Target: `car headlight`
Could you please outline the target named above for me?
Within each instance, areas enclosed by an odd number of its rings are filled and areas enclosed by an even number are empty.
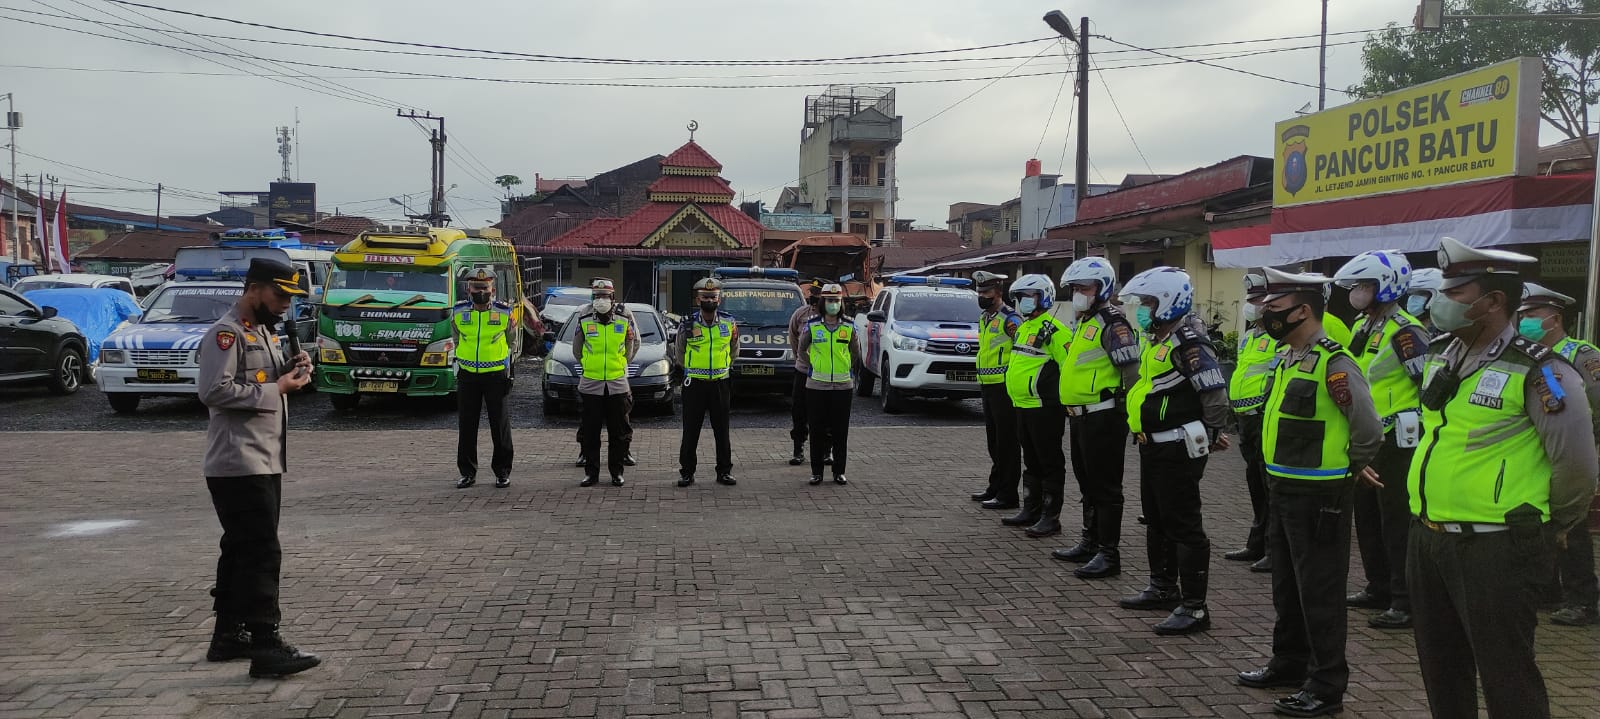
[[[317,339],[318,359],[320,363],[331,364],[343,364],[347,362],[346,354],[340,345],[336,340],[319,335]]]
[[[552,358],[546,360],[544,369],[546,376],[575,376],[573,371],[567,365]]]
[[[659,360],[644,367],[639,374],[640,377],[649,377],[664,376],[669,374],[671,368],[670,363],[666,360]]]
[[[441,367],[449,365],[453,358],[454,338],[447,338],[433,343],[425,347],[420,363],[422,367]]]
[[[898,350],[920,352],[925,351],[927,342],[925,340],[909,337],[899,336],[895,336],[892,343],[893,347]]]
[[[121,349],[102,349],[100,355],[100,360],[101,364],[124,364],[127,360],[127,355],[125,350]]]

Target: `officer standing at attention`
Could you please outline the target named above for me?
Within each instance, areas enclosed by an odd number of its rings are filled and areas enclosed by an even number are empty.
[[[852,325],[844,321],[842,314],[843,291],[840,285],[831,283],[821,287],[820,296],[822,313],[808,323],[796,348],[797,355],[805,358],[803,369],[806,373],[807,411],[812,445],[810,454],[812,474],[809,485],[821,484],[825,455],[832,454],[833,482],[838,485],[849,484],[845,474],[848,456],[848,434],[854,385],[853,368],[860,365],[860,348]]]
[[[1016,308],[1023,320],[1016,333],[1006,373],[1006,388],[1012,404],[1016,409],[1016,421],[1024,465],[1022,479],[1026,493],[1019,513],[1001,520],[1005,526],[1025,527],[1029,537],[1051,536],[1061,532],[1059,516],[1063,506],[1066,465],[1062,442],[1065,426],[1065,413],[1060,402],[1060,372],[1065,362],[1071,331],[1049,312],[1054,303],[1057,285],[1046,275],[1028,273],[1010,287]]]
[[[1536,592],[1549,576],[1552,535],[1557,546],[1566,546],[1568,533],[1582,521],[1600,470],[1585,390],[1578,371],[1546,347],[1517,335],[1513,319],[1522,287],[1518,272],[1535,264],[1534,258],[1512,252],[1472,248],[1445,236],[1438,251],[1444,284],[1432,307],[1432,320],[1445,333],[1430,345],[1421,393],[1424,433],[1408,478],[1411,507],[1420,524],[1410,532],[1407,563],[1418,658],[1432,714],[1437,717],[1476,717],[1479,676],[1490,717],[1550,717],[1546,686],[1535,658]]]
[[[1077,319],[1060,372],[1060,400],[1070,420],[1070,460],[1082,499],[1083,531],[1079,542],[1071,548],[1054,550],[1054,558],[1087,564],[1074,570],[1074,576],[1085,579],[1106,578],[1120,574],[1120,534],[1124,505],[1124,451],[1129,438],[1124,394],[1138,379],[1140,347],[1138,338],[1119,308],[1111,303],[1117,284],[1114,268],[1102,257],[1087,257],[1071,263],[1061,277],[1060,286],[1069,293],[1071,307]]]
[[[1414,269],[1405,305],[1406,312],[1423,324],[1430,337],[1436,336],[1440,333],[1433,325],[1430,318],[1430,308],[1442,285],[1442,272],[1434,268]]]
[[[1374,485],[1380,479],[1369,466],[1383,443],[1383,430],[1359,364],[1340,344],[1328,338],[1321,324],[1330,277],[1313,273],[1293,274],[1265,268],[1266,290],[1261,302],[1261,327],[1284,346],[1275,358],[1263,423],[1263,456],[1271,484],[1268,538],[1276,619],[1273,634],[1273,655],[1266,667],[1239,673],[1238,683],[1254,688],[1299,687],[1299,691],[1273,703],[1276,713],[1300,717],[1321,716],[1340,712],[1350,670],[1345,658],[1347,615],[1344,603],[1350,548],[1352,494],[1357,476]]]
[[[795,374],[792,387],[791,404],[792,425],[790,434],[793,445],[793,454],[789,461],[790,466],[798,466],[805,463],[804,448],[810,428],[807,416],[808,395],[806,391],[807,375],[804,365],[804,358],[799,350],[801,337],[810,321],[818,316],[819,310],[821,283],[814,280],[808,285],[806,302],[792,313],[788,325],[788,335],[789,347],[793,349]]]
[[[1422,324],[1397,306],[1407,296],[1412,272],[1409,262],[1398,251],[1372,251],[1356,256],[1336,273],[1335,281],[1348,288],[1350,305],[1364,314],[1356,322],[1352,344],[1348,347],[1371,388],[1373,404],[1384,425],[1384,441],[1372,466],[1377,475],[1389,479],[1380,486],[1357,485],[1354,500],[1355,526],[1367,587],[1347,597],[1348,606],[1384,610],[1368,619],[1369,626],[1382,629],[1403,629],[1411,627],[1410,604],[1404,561],[1411,518],[1405,484],[1398,479],[1406,475],[1422,433],[1420,401],[1418,395],[1429,336]]]
[[[278,537],[282,474],[286,468],[287,396],[310,382],[310,357],[304,351],[286,360],[274,329],[295,296],[306,296],[298,271],[280,261],[252,258],[245,280],[245,290],[236,304],[207,330],[199,349],[198,397],[208,408],[207,448],[203,464],[208,489],[223,532],[213,594],[216,623],[206,659],[213,661],[251,658],[250,677],[287,676],[319,665],[319,658],[287,644],[277,632],[281,614],[278,600],[282,554]]]
[[[1006,388],[1006,374],[1015,334],[1023,319],[1005,301],[1005,275],[980,270],[973,273],[980,309],[979,343],[976,365],[984,415],[988,453],[991,461],[987,489],[970,497],[989,509],[1013,509],[1019,506],[1018,487],[1021,476],[1021,464],[1016,415]]]
[[[1548,347],[1575,367],[1584,381],[1597,435],[1600,440],[1600,374],[1600,349],[1593,344],[1572,338],[1566,334],[1564,313],[1576,303],[1574,298],[1533,283],[1526,283],[1524,287],[1519,316],[1519,335]],[[1566,548],[1557,549],[1556,564],[1564,606],[1550,614],[1551,623],[1567,626],[1593,626],[1600,617],[1600,586],[1595,573],[1593,545],[1586,522],[1580,522],[1568,535]]]
[[[1141,498],[1147,523],[1147,550],[1151,574],[1148,588],[1118,603],[1128,609],[1172,610],[1172,614],[1153,628],[1158,635],[1179,635],[1205,631],[1212,624],[1206,601],[1211,547],[1203,526],[1199,486],[1210,451],[1227,449],[1230,441],[1222,431],[1230,413],[1226,382],[1204,325],[1192,315],[1193,287],[1189,274],[1175,267],[1157,267],[1132,277],[1124,290],[1125,304],[1137,304],[1137,321],[1150,340],[1141,355],[1140,376],[1127,397],[1128,424],[1139,446]]]
[[[575,467],[584,467],[588,465],[582,450],[583,434],[580,421],[580,429],[574,432],[575,442],[579,445],[578,456],[574,463]],[[627,319],[632,324],[631,312],[624,303],[614,303],[612,309],[613,313]],[[581,306],[573,313],[572,318],[580,317],[593,312],[592,301]],[[636,467],[636,460],[630,449],[624,455],[623,463],[625,467]],[[632,405],[631,400],[629,404],[630,413],[626,418],[631,428],[631,411]]]
[[[631,446],[632,430],[629,420],[632,398],[627,376],[628,366],[638,351],[640,340],[631,316],[616,310],[614,283],[607,278],[597,278],[591,282],[592,300],[587,312],[574,318],[579,325],[573,344],[574,355],[582,370],[578,388],[582,404],[580,441],[585,462],[586,477],[579,486],[592,486],[599,481],[599,451],[601,427],[605,426],[608,449],[608,468],[613,486],[624,485],[624,460]]]
[[[713,277],[695,282],[698,311],[684,318],[677,332],[671,356],[683,370],[683,428],[680,449],[680,488],[694,484],[700,431],[709,413],[715,443],[716,461],[716,483],[734,486],[729,425],[731,395],[730,368],[739,344],[738,327],[733,316],[719,310],[721,282]]]
[[[467,272],[465,276],[468,299],[452,307],[452,327],[456,346],[458,417],[458,437],[457,460],[460,477],[456,486],[462,489],[474,486],[478,467],[477,446],[480,412],[487,408],[493,450],[491,465],[497,488],[507,488],[514,457],[507,402],[511,387],[509,336],[518,329],[512,324],[512,307],[494,299],[494,275],[488,268],[479,267]]]
[[[1236,350],[1236,368],[1229,383],[1229,400],[1240,429],[1240,450],[1245,463],[1245,478],[1252,506],[1252,523],[1244,548],[1224,553],[1223,559],[1253,563],[1250,568],[1252,572],[1270,572],[1272,564],[1266,553],[1266,531],[1268,519],[1268,490],[1263,461],[1262,435],[1263,409],[1266,403],[1268,386],[1278,345],[1260,326],[1259,320],[1262,300],[1265,296],[1266,278],[1263,274],[1251,273],[1244,276],[1245,298],[1242,308],[1245,330],[1240,337]]]

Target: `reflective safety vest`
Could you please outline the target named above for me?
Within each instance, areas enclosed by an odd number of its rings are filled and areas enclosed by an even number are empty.
[[[1407,476],[1411,513],[1429,521],[1504,524],[1506,513],[1527,503],[1540,511],[1542,520],[1549,520],[1549,484],[1553,469],[1528,412],[1559,410],[1568,401],[1553,375],[1551,351],[1519,336],[1500,355],[1463,379],[1452,396],[1437,410],[1423,406],[1424,433]],[[1445,363],[1441,352],[1431,350],[1424,371],[1423,395],[1428,397],[1430,384],[1444,375]],[[1547,407],[1525,406],[1528,382],[1536,382],[1536,395]],[[1432,345],[1433,350],[1442,349],[1441,343],[1453,341],[1446,336]]]
[[[1267,402],[1268,381],[1272,374],[1277,342],[1260,329],[1251,329],[1240,338],[1236,350],[1236,366],[1229,383],[1229,395],[1231,408],[1237,413],[1244,413],[1263,407]]]
[[[684,371],[685,377],[702,380],[719,380],[728,378],[732,359],[732,348],[736,341],[736,324],[732,316],[719,312],[713,325],[706,325],[700,312],[695,314],[680,331],[689,333],[685,342]]]
[[[841,320],[831,331],[821,319],[810,321],[807,328],[810,338],[807,357],[811,367],[810,378],[819,382],[839,384],[849,383],[852,378],[852,358],[849,346],[853,338],[853,326]]]
[[[1301,480],[1334,480],[1346,478],[1350,473],[1348,453],[1350,438],[1349,422],[1328,392],[1328,362],[1335,357],[1351,358],[1349,352],[1331,339],[1325,338],[1312,346],[1301,362],[1287,362],[1287,350],[1274,358],[1270,394],[1265,406],[1262,442],[1264,464],[1268,473],[1276,477]]]
[[[1567,337],[1550,349],[1564,358],[1576,367],[1582,367],[1577,358],[1580,349],[1586,348],[1596,352],[1600,352],[1600,347],[1585,341]],[[1595,409],[1600,412],[1600,407]]]
[[[618,313],[613,313],[611,322],[601,323],[596,315],[588,315],[579,326],[583,335],[582,376],[586,379],[602,381],[612,381],[625,378],[628,371],[626,349],[630,318]]]
[[[458,304],[453,308],[454,318],[453,325],[458,338],[455,354],[458,367],[463,371],[474,373],[485,373],[509,370],[510,349],[507,332],[512,316],[510,306],[494,301],[487,310],[475,310],[469,300]]]
[[[1079,322],[1067,348],[1064,365],[1061,369],[1059,386],[1060,400],[1064,405],[1073,406],[1092,405],[1114,397],[1121,388],[1121,373],[1105,348],[1105,333],[1116,328],[1108,325],[1106,320],[1127,322],[1115,308],[1107,308],[1093,313]]]
[[[1322,318],[1323,328],[1326,335],[1337,343],[1344,347],[1349,347],[1352,335],[1348,324],[1332,313],[1324,312]]]
[[[1407,327],[1420,327],[1420,321],[1399,310],[1374,331],[1366,327],[1369,318],[1364,316],[1356,323],[1355,335],[1363,344],[1349,348],[1371,387],[1376,413],[1383,421],[1386,430],[1393,430],[1395,414],[1407,411],[1420,411],[1418,387],[1402,363],[1394,342],[1414,342],[1413,335],[1400,333]],[[1426,353],[1426,347],[1419,347],[1414,349],[1418,357]]]
[[[1226,382],[1219,367],[1204,368],[1192,380],[1179,369],[1175,361],[1180,352],[1188,351],[1191,345],[1209,345],[1209,340],[1185,321],[1163,340],[1149,343],[1141,354],[1139,379],[1127,394],[1128,424],[1130,431],[1136,434],[1169,430],[1203,418],[1203,410],[1196,385],[1223,389]]]
[[[976,359],[976,371],[979,384],[1004,384],[1012,348],[1012,337],[1005,332],[1005,327],[1008,322],[1021,326],[1022,318],[1007,306],[999,311],[991,313],[984,312],[980,320],[978,353]]]
[[[1005,376],[1007,391],[1014,407],[1021,409],[1041,408],[1049,398],[1051,405],[1059,404],[1059,382],[1046,382],[1050,362],[1064,363],[1070,338],[1070,331],[1049,313],[1041,313],[1035,317],[1024,320],[1017,330]],[[1047,398],[1043,395],[1044,391],[1056,392],[1056,396]]]

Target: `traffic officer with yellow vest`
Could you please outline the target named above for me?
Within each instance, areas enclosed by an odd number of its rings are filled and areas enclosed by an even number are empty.
[[[1334,281],[1349,289],[1349,301],[1362,315],[1355,324],[1350,350],[1372,390],[1372,401],[1384,427],[1384,441],[1372,465],[1377,475],[1391,479],[1380,486],[1362,485],[1355,488],[1354,521],[1366,582],[1364,589],[1347,597],[1348,606],[1384,610],[1368,619],[1369,626],[1382,629],[1403,629],[1411,626],[1409,593],[1406,588],[1404,559],[1411,518],[1405,484],[1397,479],[1406,475],[1422,433],[1419,391],[1429,335],[1421,323],[1398,306],[1407,297],[1412,273],[1410,264],[1399,251],[1369,251],[1355,257],[1338,270]]]
[[[1533,283],[1525,283],[1519,314],[1519,335],[1548,347],[1575,367],[1584,381],[1598,441],[1600,441],[1600,405],[1600,348],[1566,334],[1564,313],[1576,303],[1574,298]],[[1581,522],[1569,532],[1566,548],[1558,549],[1556,556],[1557,580],[1564,606],[1550,614],[1550,621],[1555,624],[1569,626],[1589,626],[1600,620],[1600,586],[1595,573],[1593,545],[1586,522]]]
[[[1078,483],[1082,503],[1083,527],[1081,538],[1074,547],[1053,551],[1054,558],[1083,563],[1073,574],[1081,579],[1097,579],[1120,574],[1120,532],[1124,506],[1124,452],[1119,450],[1129,442],[1124,394],[1138,379],[1140,340],[1117,305],[1112,304],[1118,280],[1109,261],[1100,257],[1087,257],[1071,263],[1062,275],[1060,285],[1069,295],[1076,321],[1060,373],[1060,400],[1069,418],[1071,466]]]
[[[1405,303],[1405,311],[1422,324],[1431,338],[1439,333],[1431,321],[1430,312],[1431,304],[1438,295],[1442,284],[1442,273],[1436,268],[1414,269]]]
[[[845,474],[848,458],[848,433],[855,378],[853,369],[860,365],[860,346],[852,325],[843,319],[843,291],[840,285],[831,282],[820,289],[820,315],[808,322],[795,351],[804,358],[802,369],[806,374],[807,410],[811,442],[810,459],[812,474],[809,484],[818,485],[822,483],[824,460],[831,452],[833,481],[837,485],[849,484]]]
[[[1134,276],[1123,291],[1123,303],[1135,305],[1138,323],[1149,339],[1141,355],[1139,378],[1127,395],[1128,425],[1139,446],[1141,498],[1147,525],[1147,552],[1150,570],[1149,586],[1135,596],[1120,600],[1118,605],[1130,609],[1172,610],[1172,614],[1153,628],[1158,635],[1177,635],[1205,631],[1212,624],[1207,602],[1210,544],[1203,527],[1199,486],[1210,451],[1226,449],[1230,443],[1223,430],[1229,414],[1226,380],[1204,325],[1192,313],[1194,287],[1187,272],[1174,267],[1157,267]]]
[[[730,368],[739,344],[738,328],[734,316],[719,310],[722,283],[714,278],[706,278],[694,283],[698,311],[684,318],[676,334],[671,355],[675,364],[681,367],[684,379],[682,396],[683,426],[680,448],[680,488],[694,484],[700,432],[708,413],[715,441],[717,484],[734,485],[729,424],[731,395]]]
[[[1274,702],[1275,712],[1303,718],[1338,713],[1350,674],[1345,655],[1347,620],[1344,597],[1350,549],[1352,493],[1357,476],[1372,484],[1378,479],[1369,466],[1383,442],[1383,428],[1373,406],[1372,394],[1356,360],[1338,343],[1328,338],[1322,324],[1330,278],[1315,273],[1292,274],[1268,267],[1262,271],[1267,284],[1261,302],[1261,327],[1283,345],[1275,358],[1264,412],[1262,446],[1270,487],[1268,549],[1272,562],[1273,601],[1276,612],[1272,658],[1265,667],[1239,673],[1238,683],[1254,688],[1299,687],[1297,692]]]
[[[1066,465],[1062,442],[1065,428],[1065,412],[1060,403],[1060,367],[1065,364],[1071,331],[1049,312],[1054,303],[1057,285],[1046,275],[1031,274],[1020,277],[1009,289],[1023,323],[1017,329],[1005,376],[1008,395],[1016,411],[1016,421],[1023,459],[1022,481],[1026,493],[1019,513],[1001,520],[1005,526],[1025,527],[1028,537],[1043,537],[1061,533],[1059,515],[1063,507]]]
[[[605,427],[608,449],[608,468],[613,486],[624,485],[624,460],[628,456],[633,432],[629,420],[632,404],[631,390],[628,381],[628,366],[638,351],[640,340],[631,316],[619,310],[615,301],[614,282],[605,278],[596,278],[591,282],[592,302],[583,313],[573,319],[579,326],[573,344],[574,355],[581,368],[578,390],[582,404],[579,436],[585,463],[586,476],[579,486],[592,486],[599,481],[599,452],[601,428]]]
[[[1007,275],[981,271],[973,272],[980,310],[979,342],[976,366],[985,421],[987,447],[991,465],[986,489],[970,497],[989,509],[1013,509],[1019,506],[1018,488],[1021,476],[1020,444],[1018,440],[1016,413],[1006,389],[1006,373],[1016,332],[1023,319],[1005,301]]]
[[[1252,563],[1250,569],[1255,572],[1271,572],[1271,561],[1266,552],[1266,532],[1268,520],[1268,489],[1263,462],[1262,432],[1263,415],[1272,368],[1278,345],[1260,326],[1260,304],[1265,296],[1266,277],[1258,272],[1244,275],[1245,300],[1242,310],[1245,327],[1236,347],[1236,367],[1229,382],[1229,401],[1240,429],[1240,450],[1245,463],[1245,479],[1251,502],[1252,522],[1244,548],[1224,553],[1224,559]]]
[[[512,437],[506,400],[512,388],[510,334],[519,330],[514,326],[511,306],[495,299],[494,273],[486,267],[476,267],[465,274],[468,299],[452,307],[452,327],[456,348],[458,415],[457,465],[460,476],[456,487],[464,489],[474,485],[478,467],[477,446],[480,412],[487,408],[493,451],[490,464],[497,488],[508,488],[513,459]]]
[[[1438,258],[1444,276],[1442,293],[1432,305],[1432,320],[1444,333],[1430,345],[1421,392],[1424,434],[1408,477],[1411,508],[1418,522],[1409,535],[1407,568],[1419,665],[1433,716],[1476,717],[1479,676],[1490,717],[1549,717],[1545,684],[1535,659],[1536,591],[1549,575],[1552,538],[1559,547],[1583,519],[1600,470],[1583,380],[1570,364],[1544,346],[1517,335],[1513,320],[1521,290],[1520,272],[1535,265],[1534,258],[1512,252],[1472,248],[1450,237],[1442,238]]]

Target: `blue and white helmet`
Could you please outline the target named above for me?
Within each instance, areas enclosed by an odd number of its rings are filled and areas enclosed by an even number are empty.
[[[1010,293],[1014,301],[1019,292],[1030,291],[1040,292],[1039,309],[1046,310],[1051,308],[1056,295],[1056,287],[1045,274],[1027,274],[1019,278],[1010,288]]]
[[[1194,290],[1190,276],[1180,268],[1164,266],[1150,269],[1136,274],[1124,287],[1122,294],[1125,303],[1132,304],[1140,303],[1145,298],[1155,299],[1157,305],[1151,317],[1157,322],[1169,322],[1180,318],[1192,310]]]
[[[1060,279],[1060,287],[1065,288],[1074,283],[1098,282],[1099,290],[1096,297],[1100,301],[1108,301],[1114,296],[1117,282],[1115,273],[1109,261],[1101,257],[1086,257],[1073,262],[1066,269]]]
[[[1340,287],[1351,288],[1358,282],[1369,281],[1376,283],[1375,301],[1379,303],[1395,302],[1405,297],[1410,287],[1412,271],[1408,260],[1399,252],[1390,250],[1367,251],[1356,256],[1339,269],[1333,279]]]

